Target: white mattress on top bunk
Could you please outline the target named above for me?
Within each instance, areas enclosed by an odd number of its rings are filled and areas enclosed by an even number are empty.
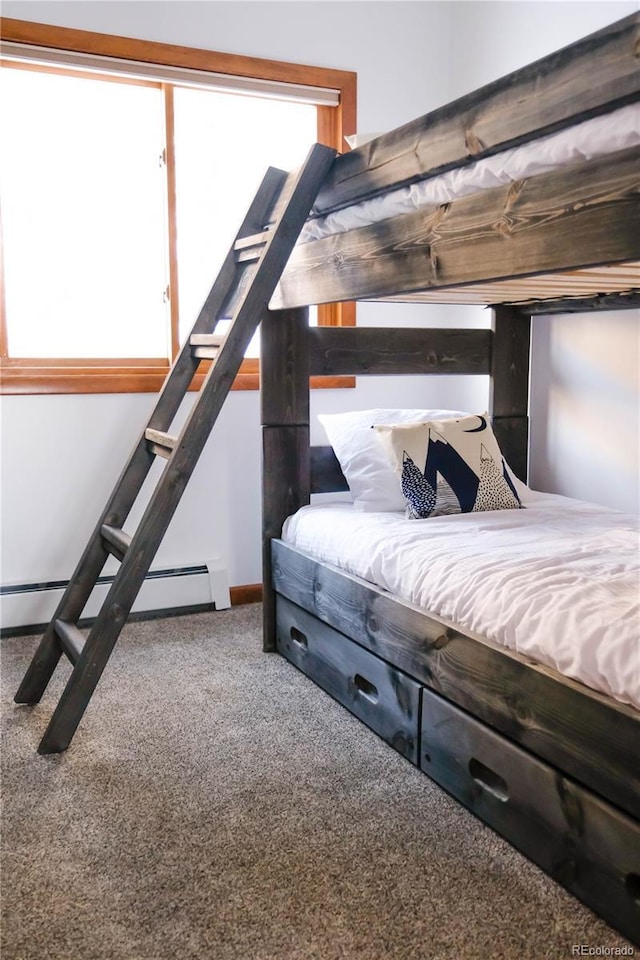
[[[640,144],[640,104],[632,104],[560,131],[450,171],[345,208],[320,218],[308,221],[300,237],[301,243],[374,223],[427,206],[442,204],[480,191],[548,172],[577,161],[588,160]]]
[[[526,508],[409,520],[400,513],[368,513],[356,511],[349,502],[307,505],[284,523],[283,539],[313,556],[359,576],[420,607],[510,649],[531,657],[594,689],[640,709],[640,543],[638,518],[559,496],[530,493]]]

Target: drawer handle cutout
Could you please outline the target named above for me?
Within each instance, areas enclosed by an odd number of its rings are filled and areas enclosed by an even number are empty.
[[[293,625],[290,629],[290,636],[292,641],[299,646],[305,649],[309,648],[308,647],[308,641],[306,635],[296,628]]]
[[[361,675],[357,673],[354,677],[354,684],[358,692],[373,703],[377,703],[378,699],[378,691],[377,687]]]
[[[475,781],[481,785],[482,787],[502,801],[506,801],[509,797],[508,786],[507,782],[500,776],[488,767],[472,757],[469,763],[469,772]]]

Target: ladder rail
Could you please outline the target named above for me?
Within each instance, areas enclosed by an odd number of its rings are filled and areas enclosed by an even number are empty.
[[[277,168],[268,168],[261,186],[228,251],[217,278],[203,304],[192,329],[191,334],[209,333],[214,330],[219,318],[219,313],[232,290],[237,276],[235,249],[236,244],[262,227],[290,176]],[[163,431],[168,430],[200,361],[191,351],[189,335],[187,336],[171,370],[168,374],[147,427]],[[177,398],[169,388],[177,382],[178,386]]]
[[[76,622],[81,614],[109,555],[101,536],[102,525],[122,527],[155,460],[155,456],[148,446],[143,430],[100,516],[27,671],[15,695],[17,703],[39,703],[62,654],[62,650],[53,626],[55,621]],[[236,275],[234,247],[238,241],[261,230],[278,200],[289,175],[275,168],[269,168],[227,254],[220,271],[195,321],[193,332],[208,332],[215,327],[218,312],[232,290]],[[157,429],[167,429],[177,412],[200,361],[191,354],[188,336],[164,382],[147,426]]]
[[[58,752],[67,748],[112,652],[118,637],[179,502],[189,478],[200,456],[241,364],[247,347],[264,313],[317,193],[319,187],[334,160],[334,151],[316,144],[301,170],[289,184],[285,180],[283,188],[291,190],[288,202],[266,241],[258,271],[240,297],[230,328],[191,408],[161,478],[151,496],[102,607],[73,670],[39,747],[41,753]],[[200,314],[193,332],[204,332]],[[115,520],[102,518],[102,522],[117,526]],[[183,352],[191,346],[186,342]]]

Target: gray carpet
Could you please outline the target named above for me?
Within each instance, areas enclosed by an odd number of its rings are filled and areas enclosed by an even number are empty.
[[[67,671],[61,665],[40,706],[18,707],[11,701],[38,638],[2,640],[3,703],[2,960],[207,960],[458,960],[570,958],[573,945],[621,947],[627,942],[554,883],[281,658],[260,652],[260,606],[251,605],[221,612],[127,625],[70,749],[64,755],[41,757],[35,751]]]

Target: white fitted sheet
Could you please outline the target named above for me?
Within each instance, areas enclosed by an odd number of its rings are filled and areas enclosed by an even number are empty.
[[[638,518],[559,496],[531,493],[525,509],[407,520],[400,513],[365,513],[356,511],[350,503],[326,503],[304,507],[284,524],[283,539],[318,558],[331,563],[491,641],[531,657],[592,688],[640,709],[640,538]]]
[[[324,217],[308,221],[301,235],[301,243],[364,226],[427,206],[446,203],[464,196],[560,168],[574,162],[591,159],[640,144],[640,104],[632,104],[566,129],[411,185],[391,191],[384,195],[350,206]]]

